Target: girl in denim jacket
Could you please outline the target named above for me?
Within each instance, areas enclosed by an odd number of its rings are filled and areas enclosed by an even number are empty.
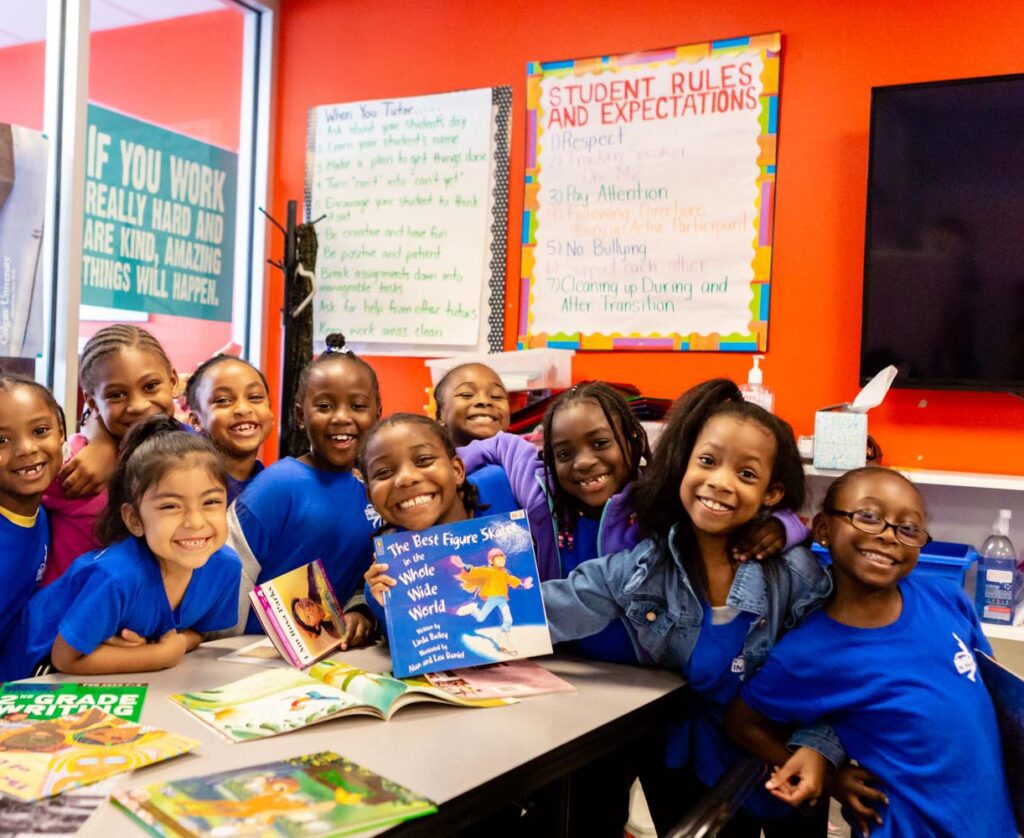
[[[809,551],[799,546],[762,562],[738,563],[732,547],[776,510],[797,510],[805,500],[803,471],[791,429],[785,422],[743,399],[734,382],[716,378],[687,391],[673,409],[652,462],[634,491],[633,506],[646,537],[635,548],[581,563],[567,578],[543,582],[542,591],[554,643],[590,636],[614,621],[625,617],[644,652],[661,665],[681,671],[689,686],[685,711],[668,731],[663,767],[644,776],[645,792],[660,833],[677,821],[708,786],[715,784],[739,754],[723,730],[724,711],[744,680],[758,669],[781,634],[823,603],[832,586],[829,577]],[[824,835],[824,813],[810,821],[762,792],[756,792],[722,835],[805,835]],[[844,754],[830,728],[818,727],[798,731],[793,741],[816,749],[837,765]]]

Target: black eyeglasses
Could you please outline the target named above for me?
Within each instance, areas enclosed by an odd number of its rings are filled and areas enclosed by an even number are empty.
[[[926,530],[910,524],[898,524],[887,521],[875,512],[868,510],[847,511],[830,508],[823,510],[828,514],[847,518],[854,527],[863,532],[873,534],[880,534],[891,528],[897,540],[908,546],[920,548],[925,546],[933,540]]]

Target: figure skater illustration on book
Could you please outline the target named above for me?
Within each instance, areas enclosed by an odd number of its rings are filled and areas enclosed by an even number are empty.
[[[501,640],[499,644],[499,651],[512,655],[519,654],[511,642],[512,615],[508,602],[510,588],[532,589],[533,577],[520,579],[512,575],[506,568],[507,556],[501,548],[493,547],[487,552],[487,566],[476,567],[464,563],[459,556],[453,555],[450,560],[459,571],[456,577],[466,591],[472,593],[483,602],[471,601],[458,607],[455,613],[459,616],[471,615],[481,624],[493,610],[497,609],[501,616]]]

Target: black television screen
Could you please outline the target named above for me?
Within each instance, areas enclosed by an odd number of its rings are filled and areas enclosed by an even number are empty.
[[[900,370],[895,386],[979,390],[1024,390],[1024,75],[873,88],[872,92],[860,379],[864,382],[889,363]]]

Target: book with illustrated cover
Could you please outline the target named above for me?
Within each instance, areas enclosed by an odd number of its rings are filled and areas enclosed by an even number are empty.
[[[29,719],[39,720],[75,714],[95,707],[117,717],[134,722],[139,721],[148,686],[144,684],[109,684],[43,683],[28,681],[24,682],[9,682],[0,686],[0,718],[12,721]]]
[[[51,838],[77,835],[100,805],[121,787],[121,782],[126,775],[114,777],[52,797],[32,802],[21,802],[0,796],[0,835],[4,838]]]
[[[519,510],[415,531],[403,531],[374,538],[376,560],[387,564],[397,583],[388,593],[385,602],[388,638],[394,674],[401,677],[548,654],[552,649],[539,583],[532,539],[524,511]]]
[[[305,668],[340,647],[344,628],[341,610],[320,559],[254,586],[249,595],[253,609],[268,637],[284,658],[296,668]]]
[[[451,694],[474,698],[525,697],[556,692],[576,692],[576,687],[531,660],[514,660],[483,666],[429,673],[424,676],[427,681]]]
[[[115,793],[112,801],[153,836],[213,836],[225,838],[236,836],[287,836],[294,838],[333,838],[382,827],[437,812],[433,802],[396,783],[331,752],[324,752],[193,778],[167,782]]]
[[[420,702],[438,702],[469,707],[494,707],[517,702],[514,698],[468,698],[452,694],[420,678],[400,680],[387,675],[367,671],[332,660],[317,662],[306,671],[279,668],[266,670],[218,688],[170,695],[171,699],[229,740],[239,742],[264,738],[303,728],[316,723],[349,715],[369,715],[386,720],[405,705]]]
[[[94,708],[77,714],[40,721],[25,720],[21,721],[0,720],[0,792],[21,801],[31,801],[59,794],[70,789],[90,784],[114,775],[134,770],[191,751],[200,744],[197,740],[129,722]]]

